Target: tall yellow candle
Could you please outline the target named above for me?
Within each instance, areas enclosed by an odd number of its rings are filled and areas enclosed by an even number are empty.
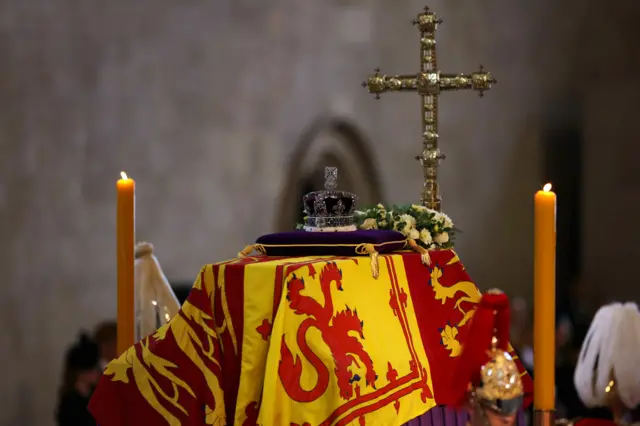
[[[134,309],[134,296],[135,292],[134,283],[134,269],[135,221],[135,181],[128,178],[125,173],[121,171],[121,178],[117,182],[117,347],[119,355],[124,352],[134,344]]]
[[[534,260],[534,368],[534,409],[542,411],[550,411],[555,410],[555,352],[556,348],[555,335],[555,272],[556,250],[556,194],[551,191],[551,184],[547,183],[542,190],[537,192],[535,196],[535,215]]]

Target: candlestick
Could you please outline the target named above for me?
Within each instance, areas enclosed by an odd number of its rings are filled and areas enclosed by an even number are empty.
[[[135,316],[134,296],[135,292],[134,281],[134,269],[135,221],[135,181],[127,177],[126,173],[121,172],[121,178],[117,182],[117,347],[119,355],[124,352],[134,344],[134,322]]]
[[[534,281],[534,366],[535,370],[534,381],[534,407],[539,413],[537,417],[546,419],[547,415],[542,417],[541,413],[552,413],[555,409],[555,352],[556,348],[555,335],[555,271],[556,249],[556,194],[551,191],[551,184],[547,183],[542,190],[537,192],[535,196]]]

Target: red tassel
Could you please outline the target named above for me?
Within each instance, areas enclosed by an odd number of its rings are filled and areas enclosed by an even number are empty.
[[[438,403],[460,407],[466,404],[467,400],[469,384],[479,382],[481,367],[489,361],[489,353],[494,335],[498,340],[498,348],[506,350],[509,343],[510,314],[508,297],[502,293],[486,293],[482,298],[476,309],[463,343],[463,351],[456,361],[454,370],[455,374],[452,381],[452,401],[440,401]]]

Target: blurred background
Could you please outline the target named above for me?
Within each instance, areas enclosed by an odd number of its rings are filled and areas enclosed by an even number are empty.
[[[419,202],[422,180],[421,168],[413,158],[421,152],[420,110],[415,94],[389,94],[376,101],[359,85],[377,66],[387,73],[412,73],[418,71],[419,34],[410,22],[425,3],[411,0],[202,1],[144,0],[0,0],[0,316],[1,426],[52,426],[61,381],[64,352],[82,328],[91,332],[98,323],[115,318],[115,183],[122,169],[137,181],[137,238],[154,242],[157,257],[178,293],[184,295],[203,264],[230,258],[261,234],[293,227],[299,215],[301,194],[320,185],[324,166],[339,166],[342,188],[359,193],[362,204]],[[627,267],[640,263],[640,251],[633,240],[640,228],[640,130],[636,116],[640,86],[639,1],[549,0],[433,0],[428,4],[445,20],[438,33],[440,69],[444,72],[472,72],[482,63],[500,82],[482,100],[470,91],[442,95],[440,114],[441,149],[447,157],[441,168],[443,209],[463,231],[456,249],[480,288],[499,287],[518,299],[518,346],[527,348],[532,295],[533,194],[549,180],[558,194],[558,302],[561,345],[571,344],[596,307],[612,299],[635,300],[640,293]]]

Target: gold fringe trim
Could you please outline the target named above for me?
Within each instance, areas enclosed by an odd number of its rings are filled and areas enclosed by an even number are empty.
[[[247,245],[243,250],[238,253],[237,257],[240,258],[244,258],[250,256],[254,251],[265,255],[266,251],[263,245],[259,244],[254,244],[252,245]]]
[[[356,246],[355,250],[356,254],[367,254],[370,256],[370,260],[371,272],[374,279],[378,279],[379,275],[379,265],[378,260],[379,254],[376,250],[374,244],[361,244]]]
[[[431,261],[430,256],[427,250],[421,246],[413,239],[408,239],[408,243],[410,248],[415,252],[419,253],[421,256],[421,260],[424,265],[429,266],[431,265]]]

